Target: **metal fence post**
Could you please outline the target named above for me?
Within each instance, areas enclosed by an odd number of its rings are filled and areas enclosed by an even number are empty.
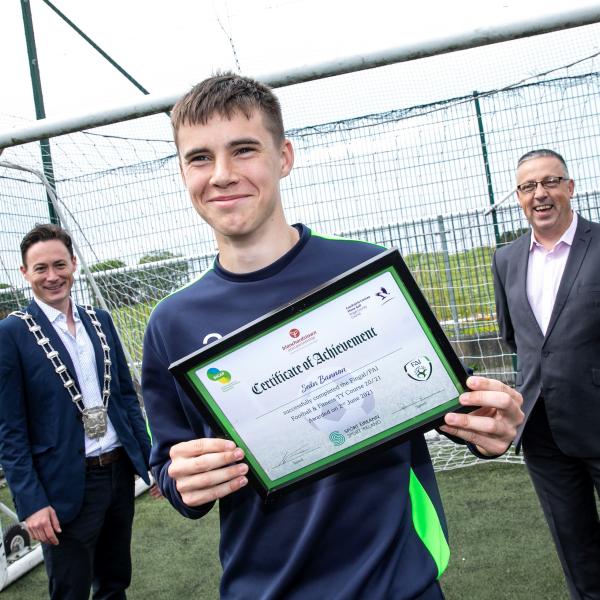
[[[21,0],[22,13],[29,63],[31,80],[36,116],[38,120],[46,118],[41,81],[31,11],[29,0]],[[44,174],[50,186],[55,191],[55,184],[53,166],[49,140],[46,138],[40,140],[40,148]],[[50,219],[51,223],[60,224],[60,221],[56,212],[50,195],[47,192],[47,200]]]
[[[494,192],[493,188],[486,140],[478,92],[475,90],[473,94],[477,118],[479,133],[487,184],[487,188],[490,207],[494,207]],[[492,215],[496,245],[498,245],[500,241],[500,237],[496,211],[492,211]]]

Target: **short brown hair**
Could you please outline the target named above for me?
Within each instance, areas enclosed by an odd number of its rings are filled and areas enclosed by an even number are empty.
[[[206,124],[211,117],[217,114],[229,119],[236,113],[242,113],[246,118],[250,119],[255,111],[259,110],[263,114],[266,126],[273,135],[278,144],[284,140],[284,129],[280,103],[269,87],[253,79],[232,73],[226,72],[209,78],[197,84],[174,105],[171,115],[171,121],[176,145],[179,128],[184,125]]]
[[[26,254],[30,247],[39,242],[57,240],[63,243],[66,247],[71,257],[74,256],[72,240],[70,235],[64,229],[57,225],[53,224],[37,224],[34,228],[25,235],[21,242],[20,247],[23,267],[26,266]]]

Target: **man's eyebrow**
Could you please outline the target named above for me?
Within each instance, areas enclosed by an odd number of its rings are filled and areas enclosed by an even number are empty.
[[[229,142],[226,147],[229,149],[243,145],[250,145],[257,146],[261,144],[259,140],[254,138],[243,138],[235,139]],[[193,156],[200,154],[210,153],[209,148],[205,147],[195,147],[188,150],[183,156],[184,160],[188,160]]]
[[[187,160],[191,157],[198,154],[203,154],[208,152],[208,148],[199,147],[196,147],[189,149],[183,156],[184,159]]]
[[[254,138],[243,138],[235,140],[234,140],[229,143],[228,143],[227,147],[233,147],[241,145],[260,145],[260,141]]]

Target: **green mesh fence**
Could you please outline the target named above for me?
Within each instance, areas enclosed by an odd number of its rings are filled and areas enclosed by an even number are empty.
[[[516,159],[534,147],[553,147],[565,156],[577,185],[573,207],[588,219],[599,221],[600,131],[600,66],[597,53],[591,53],[563,67],[557,62],[548,71],[509,82],[503,69],[501,74],[502,88],[493,87],[447,99],[291,129],[286,133],[295,146],[296,166],[282,185],[285,208],[290,222],[302,221],[321,233],[348,236],[399,248],[460,358],[476,372],[513,383],[513,359],[498,337],[490,265],[494,248],[518,236],[528,227],[513,196],[491,215],[484,212],[512,191]],[[57,193],[68,225],[75,236],[134,362],[140,363],[144,327],[154,303],[204,271],[214,258],[215,244],[210,230],[194,212],[179,177],[177,160],[166,115],[160,115],[51,139]],[[5,166],[0,169],[0,318],[28,301],[29,292],[18,272],[20,239],[35,223],[49,221],[46,189],[34,175]],[[0,161],[40,170],[39,144],[28,144],[4,150]],[[292,112],[291,122],[299,121],[292,98],[303,97],[315,83],[278,90],[286,113]],[[79,276],[74,293],[78,301],[97,301],[86,277]],[[321,85],[331,89],[331,80]]]

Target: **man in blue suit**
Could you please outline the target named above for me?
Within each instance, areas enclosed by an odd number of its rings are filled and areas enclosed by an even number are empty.
[[[106,312],[75,305],[70,296],[77,264],[70,236],[57,225],[38,225],[21,241],[22,273],[31,286],[34,298],[25,313],[14,313],[0,322],[0,457],[19,517],[24,520],[31,536],[42,542],[51,599],[88,600],[91,588],[95,599],[124,598],[131,579],[130,543],[134,509],[134,476],[136,472],[147,482],[150,440],[121,345],[112,321]]]
[[[594,489],[600,494],[600,224],[589,221],[571,210],[574,186],[563,157],[552,150],[537,149],[519,158],[516,175],[518,198],[532,231],[496,252],[493,265],[498,320],[502,336],[517,355],[517,388],[523,396],[525,420],[519,428],[515,442],[517,450],[522,446],[526,463],[554,540],[572,599],[577,600],[600,600],[600,526]]]

